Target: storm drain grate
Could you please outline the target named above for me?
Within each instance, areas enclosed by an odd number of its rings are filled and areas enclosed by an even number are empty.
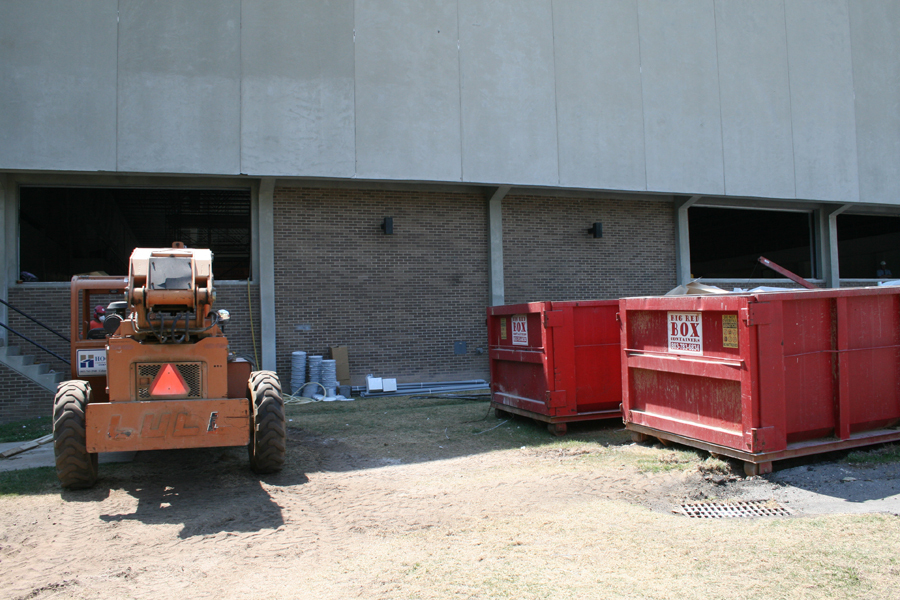
[[[789,510],[773,501],[738,501],[725,503],[709,502],[704,502],[681,505],[682,512],[687,516],[694,518],[741,518],[764,517],[782,517],[791,515]]]

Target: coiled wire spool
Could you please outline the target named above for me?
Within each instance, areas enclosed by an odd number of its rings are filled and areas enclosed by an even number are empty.
[[[293,351],[291,361],[291,379],[290,388],[292,394],[296,394],[304,385],[307,381],[306,376],[306,371],[307,353],[303,351]]]

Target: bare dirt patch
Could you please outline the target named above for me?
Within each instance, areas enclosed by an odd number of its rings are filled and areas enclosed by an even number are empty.
[[[781,481],[737,476],[739,468],[686,448],[632,444],[620,423],[578,426],[565,438],[553,438],[542,426],[526,420],[501,421],[487,414],[487,403],[461,400],[385,398],[289,407],[289,461],[283,473],[258,479],[248,471],[246,452],[240,449],[140,453],[132,464],[102,465],[100,483],[91,491],[65,492],[50,484],[20,495],[0,497],[0,597],[7,598],[675,598],[684,596],[730,598],[900,597],[900,564],[896,551],[900,519],[892,514],[807,516],[795,507],[795,518],[703,521],[672,513],[682,502],[752,498],[778,501]],[[838,468],[861,469],[882,468],[841,463]]]

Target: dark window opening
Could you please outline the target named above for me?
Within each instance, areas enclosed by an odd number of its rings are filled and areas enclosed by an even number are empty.
[[[698,207],[688,209],[691,265],[691,271],[694,278],[763,279],[784,277],[757,262],[759,257],[763,256],[781,266],[805,278],[815,277],[813,252],[811,215],[807,213]]]
[[[837,226],[839,268],[841,278],[862,279],[889,278],[900,278],[900,217],[883,216],[837,215]]]
[[[241,280],[250,278],[251,252],[251,199],[249,190],[191,190],[22,187],[20,191],[19,229],[20,241],[20,267],[24,280],[51,281],[69,281],[74,274],[105,273],[111,275],[127,275],[129,256],[135,247],[170,247],[174,241],[182,241],[187,247],[208,248],[214,253],[213,273],[217,280]]]

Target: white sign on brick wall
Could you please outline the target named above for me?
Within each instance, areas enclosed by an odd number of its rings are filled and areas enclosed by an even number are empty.
[[[694,354],[703,354],[702,337],[702,327],[701,312],[668,312],[668,350],[672,352]]]

